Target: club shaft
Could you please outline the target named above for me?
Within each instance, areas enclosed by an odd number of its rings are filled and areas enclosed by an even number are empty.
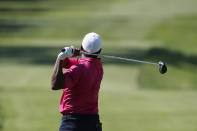
[[[93,54],[82,51],[80,51],[80,53],[90,55],[98,56],[99,57],[100,56],[101,57],[114,59],[123,60],[131,62],[134,62],[147,64],[158,65],[158,63],[151,62],[138,60],[134,59],[125,58],[116,56],[112,56],[101,54]]]

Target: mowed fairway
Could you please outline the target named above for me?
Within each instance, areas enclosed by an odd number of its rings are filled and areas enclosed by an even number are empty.
[[[58,112],[58,106],[62,91],[50,91],[50,77],[57,54],[62,47],[73,45],[79,47],[82,39],[87,32],[97,32],[103,39],[103,53],[113,55],[157,62],[160,60],[166,61],[168,68],[168,73],[164,75],[160,74],[157,67],[150,65],[144,65],[116,60],[103,59],[104,70],[104,74],[99,97],[99,111],[104,131],[197,131],[197,60],[197,15],[196,0],[112,0],[105,1],[103,0],[75,0],[71,1],[51,0],[1,0],[0,3],[0,131],[57,131],[59,127],[61,116]]]

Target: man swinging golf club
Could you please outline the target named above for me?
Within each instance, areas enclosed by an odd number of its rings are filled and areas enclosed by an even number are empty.
[[[101,59],[97,58],[97,56],[90,54],[99,54],[101,51],[101,39],[99,35],[95,33],[88,33],[84,38],[81,46],[81,50],[89,54],[82,54],[82,58],[69,58],[80,55],[79,51],[76,50],[71,47],[65,47],[62,51],[58,56],[53,70],[51,82],[52,90],[56,90],[63,89],[63,91],[59,107],[59,110],[63,115],[60,126],[59,131],[101,131],[102,129],[98,113],[98,95],[103,74],[103,70],[102,66]],[[62,72],[63,68],[67,68],[66,72]]]

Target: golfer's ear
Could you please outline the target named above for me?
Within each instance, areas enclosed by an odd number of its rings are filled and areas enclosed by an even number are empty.
[[[84,51],[82,50],[84,50],[81,44],[80,50]]]

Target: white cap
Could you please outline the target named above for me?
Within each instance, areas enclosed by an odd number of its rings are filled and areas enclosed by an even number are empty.
[[[83,40],[82,42],[82,46],[84,50],[85,51],[89,53],[94,53],[98,52],[101,48],[101,43],[102,43],[101,39],[99,35],[93,32],[91,33],[86,34],[86,35]]]

